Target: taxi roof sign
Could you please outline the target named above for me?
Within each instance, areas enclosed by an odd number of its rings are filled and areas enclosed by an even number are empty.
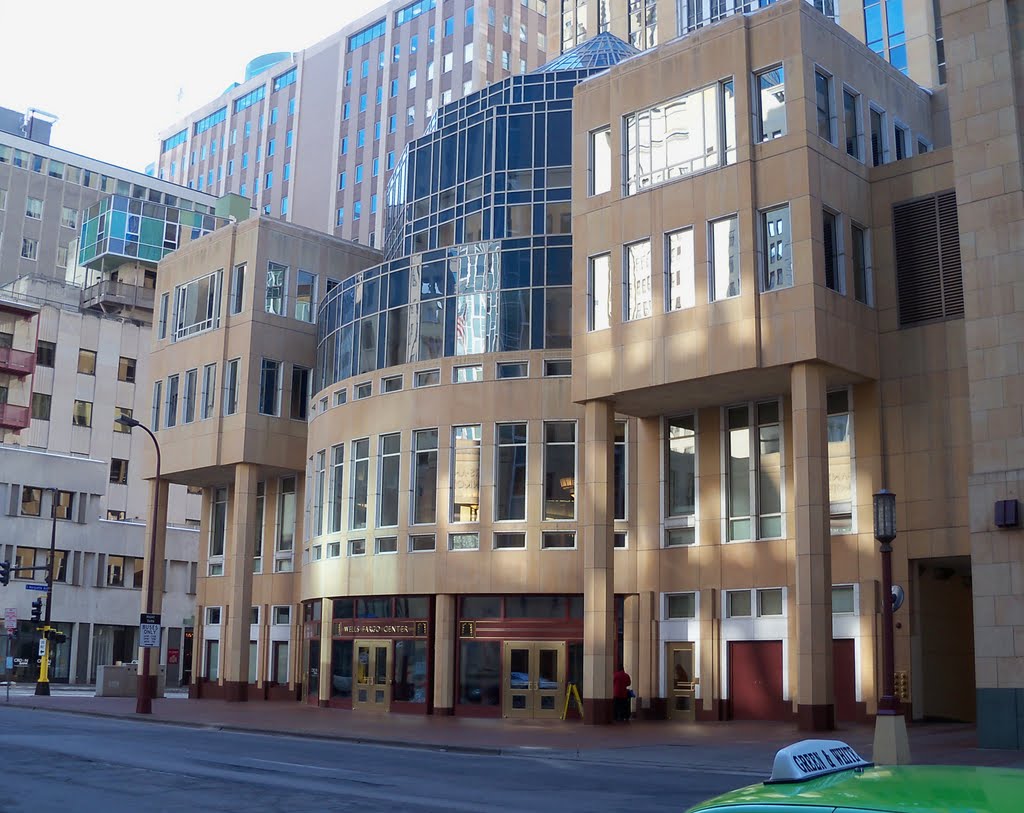
[[[805,740],[779,750],[776,755],[771,776],[766,784],[798,782],[846,770],[868,767],[872,764],[864,760],[849,744],[836,740]]]

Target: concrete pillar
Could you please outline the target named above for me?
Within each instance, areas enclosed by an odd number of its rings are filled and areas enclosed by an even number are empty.
[[[160,614],[162,609],[165,569],[164,565],[166,537],[168,497],[168,481],[161,480],[158,487],[154,478],[149,485],[149,501],[147,514],[146,543],[143,571],[143,580],[140,612]],[[139,676],[149,681],[149,698],[157,698],[157,690],[160,655],[160,649],[139,648]],[[154,530],[153,499],[158,499],[156,522]]]
[[[450,715],[454,713],[455,676],[454,672],[455,656],[455,648],[457,644],[457,615],[456,597],[452,595],[437,595],[435,599],[434,631],[433,684],[433,710],[435,714]]]
[[[802,363],[794,366],[791,371],[795,542],[796,546],[796,634],[793,647],[797,660],[797,704],[798,726],[804,730],[832,730],[835,726],[832,645],[831,581],[831,541],[829,525],[828,459],[825,369],[820,364]]]
[[[633,686],[638,696],[638,715],[642,704],[645,716],[660,718],[665,715],[664,700],[659,691],[660,680],[660,661],[658,624],[659,616],[659,608],[658,593],[643,589],[635,599],[637,606],[637,664],[630,664],[627,648],[627,668],[633,680]],[[628,611],[634,597],[627,597],[626,606]]]
[[[584,722],[588,724],[607,724],[613,720],[613,692],[612,677],[615,666],[614,545],[614,410],[607,402],[586,402],[582,452],[583,468],[579,507],[579,524],[584,556]]]
[[[333,601],[325,598],[322,602],[320,632],[320,664],[318,702],[319,706],[324,707],[329,706],[332,692],[332,643],[333,621]]]
[[[641,605],[640,596],[633,594],[624,596],[623,611],[623,665],[632,678],[632,687],[637,695],[636,710],[639,711],[641,704],[646,701],[649,706],[650,670],[640,659],[639,621],[641,613]]]
[[[235,479],[230,508],[231,512],[228,537],[225,543],[225,557],[224,578],[228,580],[226,616],[222,629],[221,652],[225,698],[229,701],[247,701],[249,649],[251,625],[252,587],[252,559],[256,528],[256,494],[259,469],[255,465],[243,463],[235,465]]]

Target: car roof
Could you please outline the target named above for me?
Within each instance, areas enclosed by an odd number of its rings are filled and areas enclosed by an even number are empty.
[[[699,811],[721,811],[727,813],[732,808],[795,810],[806,807],[836,808],[893,813],[934,813],[951,810],[970,811],[974,813],[1019,813],[1024,805],[1024,770],[958,766],[900,766],[896,767],[859,767],[835,772],[801,781],[768,782],[739,789],[722,795],[692,808],[691,813]]]

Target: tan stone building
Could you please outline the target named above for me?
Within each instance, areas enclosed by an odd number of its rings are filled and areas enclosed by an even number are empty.
[[[873,536],[872,493],[887,487],[899,498],[894,576],[907,598],[895,615],[897,689],[913,718],[976,719],[982,743],[1020,747],[1012,715],[1022,685],[1013,646],[1020,589],[1016,554],[1020,418],[1012,228],[1019,216],[1019,160],[1009,65],[1017,56],[1003,30],[981,30],[977,11],[946,18],[969,63],[951,68],[949,92],[924,90],[805,2],[791,1],[721,19],[643,54],[604,33],[537,72],[507,81],[442,110],[435,128],[409,145],[390,188],[385,257],[261,220],[204,238],[161,264],[161,291],[245,263],[256,307],[235,316],[226,297],[206,333],[158,343],[151,368],[167,378],[237,357],[250,405],[209,423],[160,430],[174,440],[173,477],[205,488],[201,601],[207,621],[197,642],[195,694],[240,697],[247,669],[252,697],[285,683],[307,701],[344,708],[486,716],[561,716],[577,687],[589,722],[610,719],[611,672],[619,660],[633,676],[637,714],[695,719],[783,719],[817,730],[873,714],[880,689],[881,559]],[[296,368],[311,370],[307,425],[279,417],[279,381],[296,417],[304,414]],[[466,158],[446,177],[446,151],[457,143]],[[291,254],[293,244],[326,246],[318,256]],[[252,577],[253,545],[261,551],[263,575]],[[564,84],[574,89],[571,120],[566,115]],[[311,322],[291,318],[292,295]],[[304,288],[291,290],[297,269],[308,270]],[[250,323],[234,343],[235,319]],[[571,131],[571,161],[559,142]]]

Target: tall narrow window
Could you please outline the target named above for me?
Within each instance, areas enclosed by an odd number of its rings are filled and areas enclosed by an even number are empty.
[[[295,308],[295,318],[302,321],[309,322],[315,322],[316,285],[317,279],[315,275],[306,271],[298,270],[297,275],[297,284]]]
[[[241,312],[243,308],[243,298],[244,292],[246,264],[241,264],[236,266],[233,270],[231,282],[230,309],[230,314],[237,314]]]
[[[606,127],[589,133],[590,144],[589,165],[589,195],[596,195],[611,191],[611,169],[612,165],[611,144],[611,129]]]
[[[846,146],[846,153],[857,160],[863,160],[863,135],[860,111],[860,96],[845,88],[843,94],[843,109]]]
[[[613,473],[614,489],[614,520],[627,520],[627,423],[623,421],[615,421]]]
[[[666,546],[691,545],[695,543],[696,481],[696,444],[695,419],[692,414],[666,419],[665,430],[665,510]]]
[[[494,507],[496,520],[526,520],[527,434],[527,423],[497,424],[496,429],[496,468]]]
[[[670,311],[693,307],[695,303],[695,279],[693,229],[688,228],[666,234],[665,259],[665,310]]]
[[[849,405],[849,391],[844,389],[827,393],[826,399],[827,409],[828,468],[830,513],[830,528],[832,534],[841,534],[853,532],[853,442],[852,423]]]
[[[215,363],[205,365],[203,369],[202,391],[201,398],[201,419],[207,419],[213,416],[214,412],[215,391],[216,383],[216,371],[217,367]]]
[[[278,416],[280,412],[281,362],[262,358],[261,367],[259,401],[259,414],[271,416]]]
[[[481,439],[481,425],[469,425],[452,427],[452,449],[451,522],[478,522],[479,502]]]
[[[314,486],[313,505],[313,515],[314,535],[321,536],[324,532],[324,505],[326,482],[326,450],[319,450],[316,455],[316,478]]]
[[[162,399],[162,381],[159,380],[154,382],[152,403],[151,422],[150,427],[153,432],[157,431],[161,428],[160,423]]]
[[[727,409],[727,428],[726,432],[727,450],[726,456],[728,537],[730,541],[743,540],[750,540],[752,536],[751,464],[752,460],[750,437],[749,407],[745,405]]]
[[[815,73],[815,91],[816,113],[817,133],[819,137],[830,143],[834,143],[835,128],[832,95],[832,78],[818,69]]]
[[[364,438],[352,441],[350,497],[349,524],[350,529],[365,529],[367,524],[368,477],[369,463],[369,438]]]
[[[290,572],[294,569],[292,559],[294,544],[296,521],[296,478],[292,476],[279,479],[278,515],[274,568],[274,572]]]
[[[271,314],[284,315],[287,278],[287,267],[271,261],[268,266],[265,301],[265,311]]]
[[[757,139],[762,142],[771,140],[785,135],[786,125],[784,67],[780,66],[755,74],[758,107],[757,126]]]
[[[167,332],[169,308],[169,303],[170,293],[162,293],[160,299],[158,329],[158,338],[163,339],[167,337]]]
[[[330,512],[329,533],[336,533],[342,530],[344,502],[344,444],[339,444],[332,447],[330,498]]]
[[[588,290],[588,315],[589,329],[593,331],[609,328],[610,324],[611,305],[610,288],[610,254],[603,254],[589,259]]]
[[[872,106],[869,112],[871,145],[872,155],[872,166],[878,166],[886,162],[887,158],[886,141],[884,121],[884,113]]]
[[[769,291],[793,286],[792,241],[790,226],[790,213],[789,206],[785,205],[762,212],[761,217],[761,250],[763,267],[762,290]]]
[[[262,573],[262,560],[265,517],[266,485],[264,481],[258,481],[257,486],[255,504],[255,523],[253,565],[253,573]]]
[[[544,427],[544,451],[543,510],[542,519],[547,520],[575,519],[576,469],[576,426],[574,422],[563,421],[561,422],[545,422]]]
[[[823,231],[822,235],[824,252],[824,274],[826,287],[841,294],[845,294],[845,281],[841,261],[841,248],[838,227],[839,222],[838,215],[823,209]]]
[[[912,157],[912,150],[909,130],[901,125],[895,124],[893,129],[895,156],[895,160],[901,160]]]
[[[240,359],[232,359],[227,362],[225,368],[223,401],[222,403],[224,416],[235,414],[238,410],[239,378]]]
[[[301,420],[306,420],[308,416],[308,407],[310,395],[309,390],[311,372],[309,368],[302,367],[298,365],[292,365],[290,401],[289,415],[292,419]]]
[[[758,440],[757,480],[758,530],[758,538],[777,538],[782,536],[782,483],[781,428],[778,401],[773,401],[756,404]]]
[[[198,369],[192,369],[185,372],[184,387],[184,393],[182,419],[183,424],[190,423],[195,420],[198,377]]]
[[[624,282],[623,294],[624,320],[628,321],[650,316],[652,311],[651,256],[651,245],[649,240],[628,244],[625,248],[626,272]]]
[[[393,527],[398,525],[401,450],[400,445],[400,433],[393,433],[379,436],[379,477],[377,527]]]
[[[857,301],[870,305],[873,303],[873,286],[870,262],[870,250],[866,231],[855,225],[851,225],[851,238],[850,257],[855,297]]]
[[[228,492],[227,488],[214,488],[213,499],[211,510],[211,518],[209,544],[209,575],[221,575],[223,571],[223,560],[227,527]],[[220,562],[211,561],[220,559]]]
[[[781,426],[778,401],[767,401],[755,404],[731,407],[726,411],[727,507],[729,540],[734,541],[746,541],[755,538],[776,538],[782,536],[782,489]]]
[[[437,428],[414,431],[414,456],[412,494],[412,524],[433,524],[436,520],[437,488],[437,457],[438,435]]]
[[[167,380],[167,391],[166,412],[165,416],[166,424],[166,428],[173,428],[177,423],[177,413],[179,390],[179,375],[172,375]]]
[[[715,301],[740,295],[740,281],[738,217],[733,216],[709,223],[710,258],[709,299]]]

